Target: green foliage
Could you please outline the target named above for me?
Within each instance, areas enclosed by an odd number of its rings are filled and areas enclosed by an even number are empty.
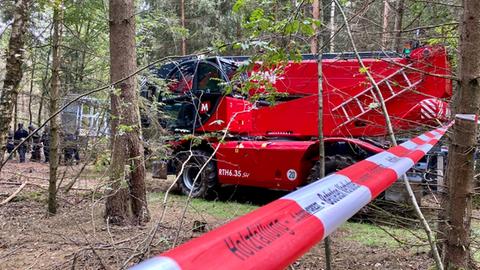
[[[110,159],[111,155],[110,151],[106,151],[102,153],[98,154],[94,162],[95,171],[100,172],[104,172],[110,165]]]
[[[368,67],[360,67],[359,69],[359,73],[362,74],[366,74],[368,71]]]
[[[294,37],[303,37],[307,39],[311,38],[314,34],[314,26],[319,25],[319,22],[312,19],[310,15],[306,15],[302,12],[306,4],[304,3],[295,4],[290,1],[273,0],[267,1],[238,0],[233,7],[234,12],[242,16],[242,27],[248,38],[247,40],[239,41],[232,44],[234,49],[253,54],[246,65],[240,67],[239,73],[250,73],[249,81],[243,81],[239,92],[246,93],[250,93],[251,101],[264,100],[270,104],[274,104],[278,98],[285,97],[285,93],[278,93],[275,87],[273,86],[276,80],[283,75],[284,67],[291,61],[300,61],[302,58],[301,53],[307,44],[296,42]],[[228,93],[232,91],[233,86],[227,89]],[[258,92],[252,94],[253,89]],[[255,72],[251,71],[255,68]]]
[[[427,251],[429,248],[426,233],[419,229],[412,229],[408,230],[399,228],[387,227],[380,228],[378,225],[352,222],[347,222],[341,227],[346,230],[351,234],[345,238],[347,239],[356,241],[364,245],[371,247],[399,248],[405,245],[413,245],[422,251]]]
[[[13,202],[26,201],[33,201],[37,202],[44,203],[47,201],[47,197],[44,191],[29,191],[25,192],[25,191],[16,196],[16,197],[12,199]]]
[[[121,135],[127,133],[133,132],[135,130],[135,126],[129,125],[120,124],[119,126],[118,124],[117,131],[119,135]]]
[[[190,141],[190,144],[192,148],[199,146],[203,142],[204,138],[205,137],[199,136],[197,136],[193,134],[186,134],[181,137],[181,140]]]
[[[449,52],[450,58],[450,62],[453,68],[457,67],[458,61],[457,57],[456,48],[458,48],[459,42],[459,38],[458,26],[454,24],[450,25],[446,25],[435,27],[433,31],[438,36],[427,39],[428,44],[435,45],[443,45],[448,47],[446,48],[450,48]]]
[[[65,26],[63,42],[66,45],[62,52],[64,65],[68,71],[64,73],[65,81],[68,82],[69,92],[77,93],[81,93],[109,82],[109,63],[108,56],[109,48],[108,27],[105,7],[101,1],[91,0],[87,0],[74,3],[64,3],[68,8],[65,9],[64,22]],[[108,94],[104,92],[96,96],[105,98]]]
[[[181,55],[181,40],[183,36],[186,40],[188,53],[192,53],[208,49],[213,50],[219,47],[226,48],[218,44],[229,44],[238,38],[238,34],[241,34],[239,23],[239,15],[232,13],[233,1],[227,0],[185,0],[185,12],[186,24],[184,29],[181,25],[180,16],[180,1],[168,1],[144,0],[138,5],[141,9],[137,17],[137,30],[138,58],[142,64],[147,64],[151,58],[155,59],[169,55]],[[227,53],[232,53],[227,47]]]
[[[224,219],[229,219],[246,214],[258,208],[258,206],[253,205],[249,204],[245,204],[229,201],[225,202],[219,201],[210,201],[196,198],[192,198],[190,204],[193,209],[202,213],[206,213],[214,217]],[[165,195],[162,191],[158,193],[149,193],[149,199],[148,197],[150,203],[162,201]],[[186,198],[185,196],[181,196],[170,194],[169,199],[176,202],[183,202]]]

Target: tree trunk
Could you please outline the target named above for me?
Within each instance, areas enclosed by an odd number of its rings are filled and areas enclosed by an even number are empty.
[[[389,0],[384,0],[383,20],[382,29],[382,49],[386,49],[387,47],[389,36],[388,29],[389,23],[390,9],[390,5]]]
[[[329,52],[332,53],[335,51],[335,44],[334,40],[336,28],[335,19],[335,12],[336,6],[334,1],[331,2],[330,15],[330,31],[329,48]]]
[[[6,61],[6,73],[0,99],[0,163],[3,163],[6,141],[12,118],[12,113],[13,107],[17,102],[19,86],[23,76],[22,66],[23,62],[24,44],[24,37],[26,30],[26,25],[29,17],[28,13],[30,6],[30,0],[17,0],[16,5],[9,44],[8,53]]]
[[[29,99],[28,105],[29,119],[29,125],[32,125],[33,121],[32,105],[33,93],[34,77],[35,73],[36,61],[35,54],[33,51],[32,56],[32,61],[31,76],[30,80]]]
[[[42,122],[42,118],[43,104],[46,94],[47,96],[48,90],[48,85],[47,80],[48,82],[48,76],[49,72],[48,71],[50,67],[49,68],[50,60],[49,62],[51,52],[50,48],[47,53],[45,61],[46,65],[44,76],[42,79],[42,91],[39,103],[39,108],[37,114],[37,125],[41,127]]]
[[[401,52],[401,44],[402,28],[404,9],[404,0],[398,0],[396,6],[396,12],[394,28],[395,37],[392,46],[392,50],[394,51]]]
[[[105,218],[108,222],[120,225],[128,223],[132,214],[132,221],[138,224],[149,220],[144,179],[145,175],[144,155],[138,101],[135,77],[131,75],[136,71],[135,28],[134,0],[110,0],[109,4],[110,32],[110,78],[112,82],[126,79],[115,85],[115,90],[111,95],[111,114],[112,148],[110,181],[107,194]],[[128,208],[128,200],[132,205]]]
[[[447,224],[445,252],[445,263],[446,269],[470,269],[470,245],[471,241],[470,237],[474,168],[474,157],[476,146],[477,126],[476,119],[472,121],[456,118],[453,128],[452,140],[449,149],[449,160],[447,172],[448,193]],[[479,18],[480,10],[480,0],[463,0],[463,15],[461,27],[460,52],[459,68],[460,78],[458,93],[454,104],[456,113],[478,115],[480,102],[480,52],[477,47],[480,42],[480,22]]]
[[[60,88],[61,84],[60,79],[60,65],[61,61],[60,48],[62,33],[62,4],[61,2],[54,6],[53,19],[52,55],[52,75],[50,97],[49,112],[52,116],[58,109],[58,102],[60,94]],[[49,185],[48,192],[49,190],[48,203],[48,212],[53,215],[57,212],[57,202],[56,198],[57,190],[57,171],[59,163],[59,131],[58,114],[50,119],[50,137],[49,164]]]
[[[14,107],[14,113],[13,117],[14,123],[13,125],[15,131],[16,128],[18,123],[18,94],[20,93],[17,93],[17,99],[16,97],[13,105]]]
[[[36,122],[38,127],[41,126],[42,122],[42,118],[43,104],[45,98],[46,92],[47,91],[46,88],[43,88],[42,91],[39,103],[39,106],[37,114],[37,118]]]
[[[181,22],[181,25],[184,30],[185,28],[185,0],[181,0],[180,3]],[[187,51],[186,46],[186,39],[184,35],[182,35],[182,55],[186,55]]]
[[[316,59],[317,63],[317,73],[318,95],[318,122],[319,160],[318,165],[319,177],[322,178],[325,176],[325,153],[323,133],[323,79],[322,60],[322,56],[323,38],[321,34],[320,28],[316,27],[315,36],[315,48],[312,42],[312,53],[315,49],[317,55]],[[312,15],[314,20],[318,20],[321,24],[323,21],[323,3],[319,0],[314,0],[313,5],[313,10]],[[325,251],[325,258],[326,270],[330,270],[332,268],[330,236],[324,239]]]
[[[316,32],[316,36],[311,39],[310,42],[310,46],[311,52],[312,54],[316,54],[318,51],[318,46],[317,39],[321,38],[320,37],[320,31],[318,31],[318,26],[317,28],[316,24],[313,24],[313,29],[315,34]],[[312,4],[312,18],[315,20],[319,20],[320,16],[320,0],[314,0]]]

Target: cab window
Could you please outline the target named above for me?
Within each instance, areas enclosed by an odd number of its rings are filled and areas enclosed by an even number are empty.
[[[169,75],[167,79],[167,83],[170,91],[181,94],[191,90],[193,81],[193,77],[195,72],[195,64],[191,63],[186,63],[179,66],[174,69]]]
[[[217,67],[209,63],[202,62],[198,64],[197,75],[197,89],[202,90],[208,93],[220,93],[222,89],[225,82],[221,73]]]

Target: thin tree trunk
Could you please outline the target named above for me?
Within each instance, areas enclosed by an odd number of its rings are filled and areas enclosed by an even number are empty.
[[[43,104],[45,97],[46,93],[46,89],[44,88],[43,87],[39,103],[39,108],[37,114],[37,122],[36,120],[37,126],[40,126],[42,123],[42,116]]]
[[[397,0],[396,11],[395,21],[394,28],[395,37],[392,46],[392,50],[399,52],[401,51],[401,44],[402,28],[404,9],[404,0]]]
[[[29,125],[32,125],[33,121],[32,105],[33,93],[34,77],[35,73],[36,61],[35,54],[33,51],[32,56],[32,65],[30,82],[29,97],[28,109],[29,115]]]
[[[61,59],[60,48],[62,33],[62,3],[60,2],[54,7],[53,18],[52,56],[52,75],[50,96],[49,111],[50,115],[53,115],[58,109],[58,99],[59,101],[61,83],[60,80],[60,67]],[[56,198],[57,190],[57,171],[59,163],[59,145],[60,141],[59,134],[59,129],[58,116],[53,116],[50,122],[50,137],[49,164],[49,185],[48,192],[49,190],[48,203],[48,212],[53,215],[57,212],[57,202]]]
[[[23,62],[24,46],[24,37],[26,30],[26,25],[29,17],[28,14],[30,6],[30,0],[17,0],[14,15],[9,44],[8,53],[6,61],[6,73],[0,99],[0,163],[3,163],[6,141],[12,118],[13,105],[17,103],[17,98],[19,90],[19,86],[23,76],[22,66]]]
[[[14,112],[13,119],[14,121],[13,128],[16,129],[18,122],[18,95],[17,93],[17,98],[15,100],[13,105],[14,107]]]
[[[453,128],[452,140],[449,149],[449,158],[446,180],[448,184],[448,193],[447,224],[445,252],[445,261],[446,269],[471,269],[470,248],[471,241],[470,234],[474,172],[474,156],[476,147],[477,125],[476,116],[474,121],[465,120],[456,118]],[[480,0],[463,0],[463,16],[461,25],[460,56],[459,66],[460,80],[457,96],[454,104],[456,113],[478,115],[480,102],[480,52],[477,47],[480,42],[480,22],[479,18],[480,10]]]
[[[42,80],[42,91],[39,103],[39,109],[37,115],[37,126],[41,126],[42,122],[42,116],[43,104],[48,91],[48,83],[47,83],[50,66],[49,65],[50,63],[49,58],[50,60],[51,49],[49,49],[47,53],[47,56],[45,60],[46,66],[45,72],[44,76]]]
[[[185,0],[181,0],[180,6],[181,16],[181,24],[183,29],[185,29]],[[186,55],[187,54],[186,47],[186,39],[184,35],[182,35],[182,55]]]
[[[334,1],[331,2],[330,15],[330,35],[329,42],[330,46],[329,48],[329,52],[332,53],[335,51],[335,44],[334,40],[336,28],[335,19],[335,12],[336,6]]]
[[[315,20],[319,20],[320,16],[320,0],[314,0],[312,4],[312,18]],[[319,38],[319,36],[314,36],[310,41],[310,49],[312,54],[317,54],[318,50],[318,47],[317,38]],[[313,29],[315,33],[319,32],[318,28],[315,23],[314,25],[313,23]]]
[[[130,215],[128,201],[130,201],[133,218],[133,222],[138,224],[149,220],[144,179],[145,178],[144,151],[141,139],[142,137],[135,77],[133,76],[115,85],[115,90],[111,95],[111,111],[112,149],[110,181],[107,193],[105,219],[112,223],[121,225],[130,222]],[[135,12],[133,0],[109,0],[110,36],[110,78],[112,82],[126,78],[135,72],[136,68],[135,29]],[[130,193],[127,192],[130,187]]]
[[[315,39],[314,37],[315,46],[312,42],[312,53],[316,53],[317,55],[316,59],[317,63],[317,73],[318,95],[318,126],[319,156],[318,169],[319,173],[319,177],[322,178],[325,176],[325,153],[323,133],[323,81],[322,58],[323,37],[321,36],[321,32],[319,27],[315,27]],[[312,7],[313,9],[312,16],[314,20],[318,20],[321,24],[323,21],[323,3],[319,0],[314,0]],[[327,236],[324,240],[325,250],[325,262],[326,270],[332,269],[331,246],[330,237]]]
[[[388,29],[390,12],[390,5],[389,0],[384,0],[383,20],[382,27],[382,49],[386,49],[389,37]]]

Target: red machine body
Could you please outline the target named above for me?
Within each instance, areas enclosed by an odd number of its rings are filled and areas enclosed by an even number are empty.
[[[297,98],[291,100],[277,103],[273,106],[268,106],[252,109],[252,104],[245,100],[228,97],[222,99],[217,109],[208,122],[196,130],[202,132],[223,130],[233,118],[229,131],[252,136],[272,136],[305,137],[318,136],[317,110],[318,106],[318,85],[316,60],[305,60],[300,62],[289,62],[282,75],[272,75],[267,72],[266,76],[270,78],[277,91],[287,93]],[[440,101],[450,98],[452,89],[450,80],[430,75],[449,76],[450,71],[444,47],[425,47],[414,51],[409,58],[362,59],[364,64],[379,86],[396,130],[403,130],[416,127],[421,123],[431,123],[433,119],[446,117],[447,107]],[[325,136],[359,137],[364,136],[380,136],[386,133],[385,121],[374,89],[356,59],[327,59],[322,62],[323,76],[324,124],[323,131]],[[434,102],[434,114],[430,118],[426,115],[422,115],[422,105],[425,100]],[[341,106],[341,104],[349,100],[353,102]],[[358,117],[362,112],[362,107],[366,112]]]
[[[195,113],[193,126],[196,133],[218,132],[228,130],[227,141],[220,143],[209,140],[197,147],[202,151],[214,155],[215,175],[216,183],[254,186],[286,190],[291,190],[307,182],[318,157],[318,99],[317,64],[315,60],[292,61],[282,68],[282,72],[262,71],[257,67],[253,72],[269,80],[278,92],[285,93],[286,97],[277,101],[272,107],[260,102],[251,103],[247,97],[233,94],[217,95],[209,89],[202,89],[202,76],[197,74],[203,62],[218,68],[217,78],[228,82],[231,77],[225,65],[217,61],[198,60],[195,71],[181,77],[182,82],[175,81],[174,91],[190,98],[185,99]],[[415,128],[422,124],[434,124],[436,119],[445,120],[449,112],[447,103],[452,93],[451,82],[448,78],[450,71],[445,48],[438,46],[427,46],[413,50],[409,57],[396,56],[364,57],[362,61],[380,89],[395,130],[400,131]],[[368,79],[356,58],[339,56],[323,59],[323,124],[327,157],[350,156],[353,161],[361,159],[379,151],[383,149],[371,142],[375,137],[386,135],[385,119],[382,113],[378,94]],[[250,95],[262,93],[263,89],[252,89]],[[177,147],[179,153],[191,147]],[[240,60],[231,65],[241,64]],[[196,187],[203,182],[196,182]],[[199,196],[205,195],[200,191]],[[183,88],[179,90],[180,83]]]

